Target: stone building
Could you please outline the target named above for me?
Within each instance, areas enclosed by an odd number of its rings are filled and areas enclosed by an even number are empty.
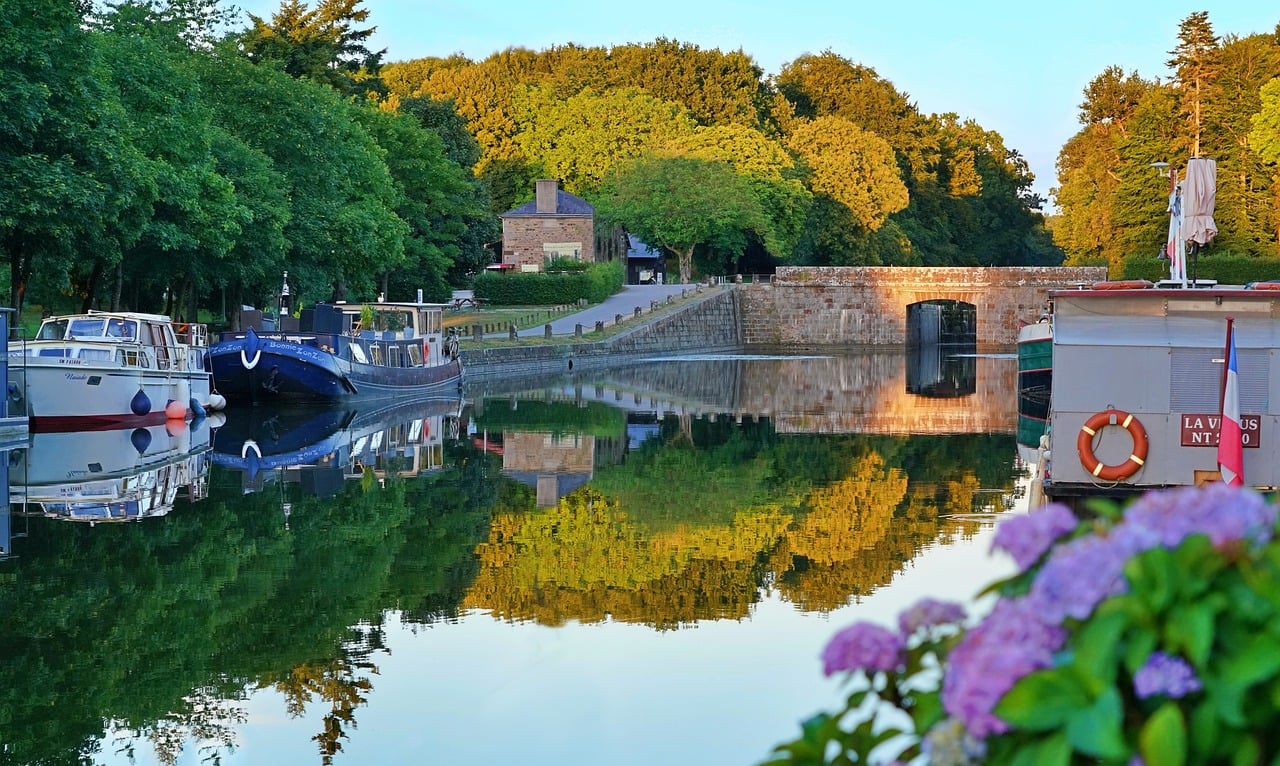
[[[557,180],[544,179],[535,181],[536,196],[534,200],[501,215],[503,230],[502,264],[528,271],[541,270],[549,259],[559,256],[591,262],[595,260],[593,207],[583,199],[559,189]]]

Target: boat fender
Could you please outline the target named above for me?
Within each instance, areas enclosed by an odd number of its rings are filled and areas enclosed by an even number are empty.
[[[240,351],[240,357],[242,365],[246,370],[251,370],[255,368],[260,361],[261,351],[259,338],[251,326],[246,334],[244,346]],[[245,354],[247,350],[250,354]]]
[[[255,440],[249,439],[242,444],[241,455],[242,459],[246,458],[252,453],[255,458],[261,459],[262,454],[260,449]]]
[[[194,418],[204,418],[208,415],[206,410],[196,397],[191,397],[189,403],[189,408]]]
[[[1116,409],[1107,409],[1090,417],[1082,427],[1077,439],[1077,447],[1081,463],[1086,470],[1095,477],[1105,481],[1119,481],[1131,477],[1144,465],[1148,454],[1149,442],[1146,430],[1137,418],[1130,414]],[[1127,430],[1133,441],[1133,449],[1128,459],[1119,465],[1107,465],[1098,460],[1093,451],[1093,438],[1098,431],[1110,425],[1117,425]]]

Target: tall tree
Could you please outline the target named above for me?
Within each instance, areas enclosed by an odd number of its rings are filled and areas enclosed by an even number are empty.
[[[1209,82],[1216,76],[1218,67],[1217,56],[1218,39],[1205,10],[1192,13],[1180,23],[1177,46],[1169,52],[1171,57],[1166,63],[1175,73],[1175,79],[1181,94],[1181,107],[1192,128],[1192,154],[1200,157],[1203,101]]]
[[[646,242],[666,249],[677,256],[681,283],[692,282],[694,249],[701,245],[725,248],[746,247],[745,232],[764,233],[768,223],[759,202],[746,180],[725,164],[689,158],[641,158],[616,168],[603,185],[595,200],[597,215],[605,225],[617,223]]]
[[[378,76],[385,50],[371,51],[367,44],[377,27],[364,27],[370,12],[361,7],[363,0],[320,0],[313,11],[304,0],[282,0],[279,10],[267,21],[250,13],[252,27],[243,33],[240,40],[245,54],[256,63],[275,63],[293,77],[306,77],[329,85],[344,95],[357,95],[369,92],[382,93],[385,89]]]
[[[810,188],[817,194],[824,194],[848,208],[857,224],[866,231],[875,231],[885,222],[890,214],[906,208],[909,200],[907,188],[901,180],[891,147],[884,139],[859,127],[849,120],[834,116],[825,116],[799,124],[789,137],[790,146],[802,159],[811,173]]]

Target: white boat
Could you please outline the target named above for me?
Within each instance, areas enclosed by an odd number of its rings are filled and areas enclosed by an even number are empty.
[[[218,409],[224,400],[212,391],[210,372],[206,371],[207,331],[203,324],[175,324],[168,316],[142,313],[91,311],[87,313],[44,318],[35,339],[8,342],[8,394],[11,413],[26,412],[31,431],[75,431],[103,428],[137,427],[202,416],[208,409]]]
[[[79,432],[32,433],[28,447],[12,451],[9,462],[10,506],[19,514],[88,522],[129,521],[166,515],[180,496],[195,501],[206,496],[210,462],[211,430],[207,421],[188,422],[173,420],[155,426]]]

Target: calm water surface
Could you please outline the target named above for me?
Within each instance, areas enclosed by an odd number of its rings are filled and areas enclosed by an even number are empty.
[[[755,764],[797,733],[800,720],[840,702],[841,685],[822,676],[818,654],[834,631],[859,618],[891,623],[898,611],[924,595],[966,600],[1012,565],[987,554],[996,519],[1025,510],[1027,472],[1016,451],[1015,358],[932,352],[836,356],[662,360],[586,376],[472,384],[457,401],[415,402],[379,410],[233,410],[195,427],[33,437],[31,447],[9,456],[11,507],[0,541],[11,556],[0,562],[0,763],[221,764]]]

